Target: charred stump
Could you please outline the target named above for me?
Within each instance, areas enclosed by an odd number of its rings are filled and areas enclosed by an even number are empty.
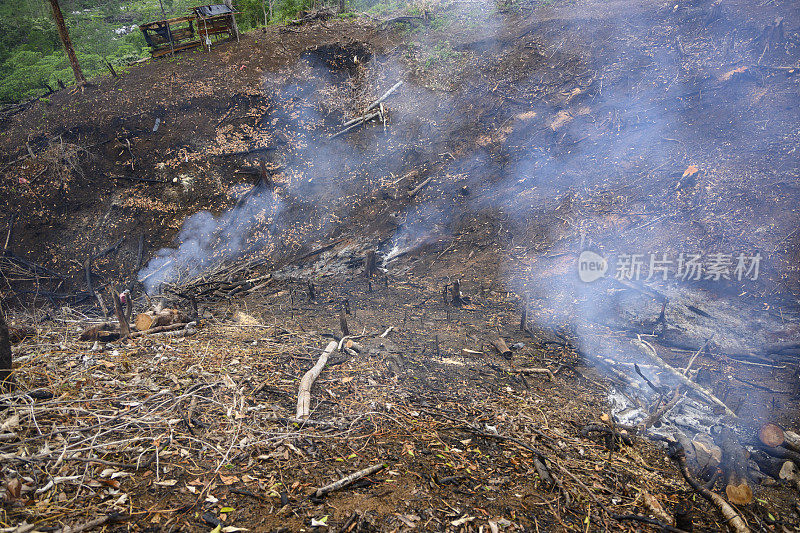
[[[377,265],[376,254],[374,250],[371,250],[367,252],[365,259],[365,265],[364,272],[366,277],[371,278],[375,273],[377,269]]]
[[[344,307],[340,311],[339,315],[340,327],[343,337],[350,336],[350,331],[347,322]]]
[[[316,289],[314,284],[311,280],[307,280],[307,289],[308,297],[309,301],[314,301],[316,297]]]
[[[469,304],[471,298],[464,296],[461,290],[460,280],[456,279],[452,285],[451,290],[451,301],[452,305],[456,307],[460,307],[464,305]]]

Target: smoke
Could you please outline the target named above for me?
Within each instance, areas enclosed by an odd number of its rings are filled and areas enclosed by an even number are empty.
[[[207,211],[201,211],[190,216],[186,219],[176,240],[177,246],[159,250],[139,274],[139,280],[143,283],[148,294],[156,293],[162,284],[192,277],[211,267],[239,257],[243,254],[261,251],[269,244],[272,226],[283,209],[283,203],[273,192],[260,185],[233,208],[217,217]]]
[[[373,57],[364,47],[321,46],[288,70],[266,77],[264,88],[272,103],[251,146],[274,143],[280,131],[286,143],[276,148],[285,167],[276,195],[257,195],[218,218],[204,212],[188,218],[173,248],[161,250],[142,272],[150,292],[161,283],[197,273],[211,264],[297,240],[311,241],[371,202],[377,217],[393,213],[399,225],[384,253],[386,261],[452,235],[459,222],[471,215],[497,212],[512,240],[501,243],[515,260],[496,269],[529,304],[534,325],[566,330],[582,352],[622,364],[641,356],[629,342],[632,331],[677,335],[697,348],[713,335],[713,347],[733,353],[757,351],[781,327],[738,296],[766,291],[760,281],[728,279],[688,282],[677,275],[680,254],[756,254],[756,243],[779,239],[763,232],[771,212],[756,213],[760,194],[779,204],[778,194],[758,183],[767,168],[790,169],[800,156],[784,149],[797,121],[782,121],[787,101],[770,97],[750,78],[725,79],[724,66],[734,61],[753,62],[764,48],[751,46],[762,29],[733,12],[709,24],[704,6],[649,7],[616,16],[608,10],[569,5],[540,10],[528,19],[498,10],[492,2],[444,8],[429,26],[408,30],[406,46],[393,55]],[[327,139],[344,121],[402,78],[406,83],[389,101],[388,127],[370,123],[351,135]],[[671,256],[668,279],[647,275],[650,264],[643,264],[639,290],[613,279],[621,256]],[[578,256],[586,248],[610,261],[607,275],[589,284],[578,279]],[[426,171],[412,183],[402,183],[390,199],[374,194],[412,169]],[[714,46],[715,39],[737,30],[732,46]],[[411,198],[407,190],[432,175],[430,183]],[[790,217],[775,227],[785,237],[795,221]],[[629,367],[623,367],[634,382],[644,383]],[[772,61],[790,65],[789,58],[775,56]],[[669,302],[658,325],[664,296]],[[780,269],[771,277],[782,280]]]
[[[766,194],[775,205],[789,205],[777,190],[761,187],[755,176],[798,164],[798,154],[788,144],[798,117],[781,120],[786,97],[764,100],[771,91],[752,78],[731,76],[724,65],[754,62],[766,47],[753,45],[764,28],[734,10],[710,22],[707,5],[677,6],[618,16],[564,6],[529,24],[538,30],[534,33],[499,23],[469,33],[454,48],[468,54],[475,69],[449,104],[461,128],[439,127],[452,157],[440,165],[431,186],[409,206],[385,256],[389,259],[449,235],[465,214],[497,211],[509,217],[513,243],[527,250],[497,269],[528,303],[533,327],[565,332],[592,364],[602,360],[622,371],[647,400],[653,393],[631,364],[647,358],[630,340],[640,333],[691,352],[710,340],[709,349],[722,354],[757,354],[773,339],[791,335],[778,317],[765,312],[790,280],[791,263],[764,253],[760,279],[734,274],[738,256],[754,257],[792,233],[796,217],[782,219],[774,236],[760,194]],[[587,248],[610,262],[607,275],[589,284],[578,279],[578,256]],[[705,269],[699,280],[681,274],[686,258],[701,254]],[[745,402],[740,415],[756,418],[763,416],[764,404]],[[774,63],[794,64],[787,56],[791,45],[775,48]],[[642,261],[638,276],[622,268],[632,255]],[[722,277],[714,277],[714,260],[731,256]],[[639,368],[654,383],[659,382],[656,369]],[[709,44],[733,32],[725,47]],[[792,95],[780,76],[770,80]],[[471,143],[458,136],[467,129],[475,136]],[[665,259],[670,265],[651,273]],[[730,395],[734,406],[742,391]],[[496,22],[505,15],[491,12]]]
[[[186,219],[173,245],[158,251],[138,275],[148,293],[156,292],[166,283],[173,283],[193,277],[207,269],[245,256],[287,254],[318,238],[364,204],[378,185],[416,159],[418,143],[406,141],[420,125],[414,97],[403,92],[418,90],[410,83],[391,97],[392,116],[388,130],[379,123],[364,124],[353,136],[330,137],[341,124],[403,77],[401,65],[391,59],[376,57],[364,46],[356,43],[348,46],[323,45],[309,51],[295,64],[282,71],[264,75],[262,92],[268,100],[264,113],[244,137],[226,129],[220,134],[225,142],[226,136],[253,154],[247,163],[258,164],[261,157],[274,172],[275,190],[255,189],[239,199],[234,207],[216,216],[207,211],[195,213]],[[211,148],[217,153],[225,153],[226,147]]]

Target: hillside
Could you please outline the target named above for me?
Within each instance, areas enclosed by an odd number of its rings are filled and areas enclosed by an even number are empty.
[[[799,457],[790,440],[799,427],[798,259],[800,16],[791,2],[684,2],[576,0],[562,3],[434,3],[368,16],[269,26],[215,46],[133,66],[119,77],[100,77],[83,92],[63,90],[3,119],[0,141],[0,205],[8,223],[0,296],[12,332],[25,331],[14,348],[16,391],[2,396],[3,527],[46,531],[78,525],[114,530],[391,531],[640,531],[798,530]],[[135,314],[163,306],[181,309],[190,325],[120,341],[110,294],[129,289]],[[311,390],[310,419],[295,413],[300,380],[332,340],[333,352]],[[680,473],[683,457],[691,474],[733,504],[733,521]],[[314,490],[375,464],[377,472],[324,496]],[[767,446],[757,431],[769,422],[786,441]],[[86,330],[104,323],[117,337]]]

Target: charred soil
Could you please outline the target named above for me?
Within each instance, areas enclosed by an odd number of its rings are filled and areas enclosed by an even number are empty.
[[[791,531],[800,527],[799,476],[774,472],[776,450],[756,441],[763,422],[798,430],[798,258],[800,19],[791,2],[607,2],[579,1],[552,5],[438,4],[423,16],[387,22],[358,18],[258,30],[211,49],[150,62],[75,94],[62,91],[2,121],[0,203],[11,221],[3,261],[3,306],[20,341],[14,347],[16,392],[2,397],[3,526],[35,522],[38,529],[91,523],[112,530],[394,531],[524,531],[690,529],[724,531],[726,519],[687,484],[663,443],[680,433],[694,475],[731,499],[732,466],[697,459],[706,437],[725,450],[748,450],[743,469],[755,496],[736,510],[752,530]],[[131,290],[136,311],[151,308],[151,297],[195,315],[197,329],[106,344],[76,340],[85,326],[108,321],[96,303],[111,288]],[[613,272],[588,284],[578,279],[579,257],[587,249],[599,257],[672,257],[670,270]],[[311,422],[294,420],[298,383],[332,338],[340,344],[313,386]],[[697,253],[730,255],[727,275],[681,275],[676,261]],[[318,499],[314,490],[377,463],[383,470]],[[738,254],[761,258],[758,272],[733,270]],[[376,110],[379,115],[334,138],[346,121]],[[368,106],[401,80],[403,84],[371,111]],[[743,449],[722,427],[734,427]]]

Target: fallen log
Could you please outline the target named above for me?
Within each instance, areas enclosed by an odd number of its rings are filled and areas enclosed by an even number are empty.
[[[785,439],[784,432],[782,428],[776,424],[770,422],[764,424],[759,428],[758,435],[759,441],[766,446],[773,447],[784,445]]]
[[[187,323],[178,323],[162,326],[151,328],[147,330],[133,332],[130,334],[130,338],[136,338],[144,336],[151,336],[156,334],[180,330],[189,328],[193,324],[197,324],[194,322],[189,322]]]
[[[156,327],[180,323],[184,323],[188,322],[188,316],[184,313],[178,310],[169,308],[158,311],[150,311],[137,315],[135,321],[135,326],[138,331],[144,331]]]
[[[798,473],[798,467],[792,461],[788,461],[771,457],[762,451],[756,450],[750,457],[756,464],[762,473],[774,479],[787,484],[797,490],[800,490],[800,473]]]
[[[672,526],[675,526],[675,518],[664,510],[657,498],[645,490],[643,490],[641,494],[644,507],[658,520]]]
[[[725,426],[717,437],[716,442],[722,451],[722,464],[726,477],[726,494],[729,501],[737,505],[747,505],[753,502],[753,494],[747,477],[748,455],[739,442],[738,438],[732,429]]]
[[[420,23],[426,20],[423,16],[399,16],[383,21],[380,25],[380,27],[386,27],[393,24],[398,23],[410,23],[415,22]]]
[[[777,458],[787,459],[793,461],[800,467],[800,453],[786,448],[781,446],[774,447],[764,446],[759,446],[758,448],[770,455]]]
[[[554,373],[550,369],[544,368],[519,368],[511,371],[519,374],[543,374],[547,375],[550,381],[554,381],[555,377]]]
[[[87,327],[81,334],[77,340],[83,341],[98,342],[96,341],[107,342],[114,341],[120,338],[120,331],[113,324],[106,322]]]
[[[189,322],[181,329],[171,330],[159,332],[152,332],[148,331],[139,333],[146,333],[149,338],[156,337],[181,338],[191,336],[197,334],[196,322]]]
[[[326,364],[329,357],[332,352],[337,349],[338,345],[337,341],[330,341],[326,347],[317,362],[303,377],[300,383],[298,395],[297,409],[295,418],[300,419],[307,419],[310,415],[310,402],[311,404],[310,391],[311,387],[319,375]]]
[[[800,452],[800,434],[796,433],[792,431],[784,431],[784,446],[795,451]]]
[[[750,533],[750,529],[736,511],[724,498],[701,485],[692,477],[688,470],[684,448],[679,444],[675,442],[670,444],[670,454],[673,460],[678,464],[681,474],[687,483],[700,495],[715,506],[720,512],[729,528],[735,533]]]
[[[788,449],[800,452],[800,435],[794,432],[785,430],[775,423],[768,422],[759,427],[758,436],[759,441],[766,446],[773,448],[783,446]]]
[[[712,474],[723,461],[724,455],[722,448],[716,445],[710,436],[704,433],[699,433],[692,439],[691,444],[694,450],[694,458],[700,471],[706,479]]]
[[[319,498],[329,493],[346,487],[363,478],[376,473],[384,469],[386,465],[384,463],[380,463],[349,475],[335,482],[320,488],[315,491],[315,496]]]

